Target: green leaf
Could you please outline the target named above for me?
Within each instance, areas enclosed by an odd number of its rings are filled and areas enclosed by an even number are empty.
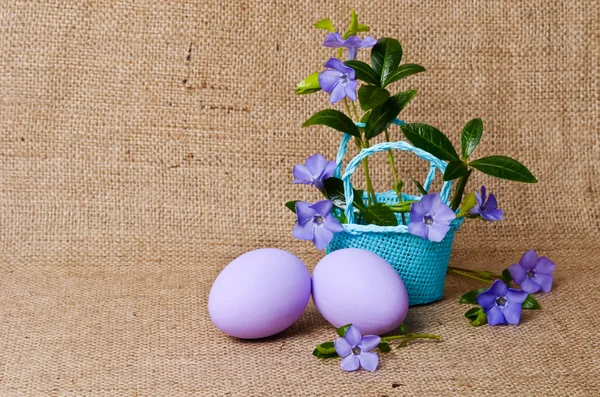
[[[423,196],[428,194],[427,190],[425,189],[421,183],[419,183],[409,172],[409,175],[411,179],[417,188],[420,194],[423,195]]]
[[[400,44],[397,40],[390,38],[381,38],[373,48],[371,52],[371,60],[373,68],[378,75],[380,75],[380,80],[382,84],[390,78],[390,76],[394,74],[400,63],[402,56],[402,48]]]
[[[414,146],[426,151],[439,158],[446,161],[459,160],[459,158],[454,148],[448,138],[441,132],[435,128],[429,125],[420,123],[408,123],[410,124],[405,124],[400,127],[403,133],[406,137]]]
[[[390,352],[391,350],[391,348],[388,342],[381,342],[377,347],[381,352],[386,353]]]
[[[470,192],[463,200],[461,208],[457,216],[458,217],[464,216],[469,213],[469,212],[477,203],[476,197],[474,192]]]
[[[527,168],[518,161],[506,156],[489,156],[470,162],[468,165],[488,175],[503,179],[520,182],[531,183],[537,183],[537,180]]]
[[[528,310],[541,310],[541,307],[537,300],[530,294],[529,294],[526,299],[522,304],[522,308]]]
[[[331,109],[327,109],[316,113],[303,124],[303,127],[314,125],[324,125],[356,137],[360,139],[361,137],[359,130],[351,119],[343,113],[337,110]]]
[[[296,203],[301,200],[292,200],[294,201],[289,201],[285,203],[285,206],[289,209],[294,213],[296,213]]]
[[[481,307],[477,307],[475,308],[469,309],[464,315],[467,319],[472,320],[476,319],[480,311],[482,310]]]
[[[314,350],[312,354],[317,357],[325,359],[330,358],[338,357],[337,353],[335,349],[334,344],[333,342],[326,342],[317,346]]]
[[[301,82],[297,85],[296,90],[296,94],[299,95],[309,94],[315,92],[320,91],[321,89],[318,79],[319,72],[315,72],[307,77]]]
[[[512,280],[512,277],[508,269],[504,269],[501,275],[501,278],[504,283],[508,285],[509,285]]]
[[[356,60],[351,60],[343,62],[345,65],[350,67],[354,69],[356,78],[365,82],[376,86],[380,86],[379,78],[377,74],[371,67],[371,66],[364,62]]]
[[[352,324],[347,324],[337,329],[337,332],[340,337],[344,338],[348,329]]]
[[[372,85],[366,85],[359,88],[358,93],[358,97],[360,102],[360,106],[363,111],[366,111],[382,104],[390,97],[390,93],[386,90]]]
[[[399,333],[404,335],[408,333],[406,325],[403,322],[399,327]]]
[[[358,32],[368,32],[370,31],[370,27],[366,25],[358,23]]]
[[[378,203],[367,208],[364,215],[364,219],[367,224],[373,224],[381,226],[397,226],[398,222],[396,217],[391,209],[386,204],[382,203]]]
[[[332,177],[326,179],[323,181],[324,187],[324,192],[327,198],[338,208],[345,210],[346,208],[346,201],[344,191],[344,185],[342,180],[338,178]],[[363,190],[358,190],[354,189],[353,192],[354,196],[353,203],[355,213],[365,211],[365,206],[362,200],[363,194]]]
[[[353,8],[351,11],[351,19],[349,28],[343,36],[344,39],[347,39],[349,36],[357,34],[359,30],[359,26],[357,14]]]
[[[416,94],[415,90],[405,91],[391,97],[384,103],[372,109],[365,127],[365,136],[367,140],[374,138],[381,133],[390,125],[400,112]]]
[[[486,290],[485,288],[479,288],[481,289],[476,289],[468,292],[462,295],[459,301],[459,303],[468,304],[477,304],[477,300],[476,299],[477,295],[478,295]]]
[[[392,83],[417,73],[424,72],[425,68],[417,64],[405,64],[399,66],[388,78],[388,79],[383,82],[382,86],[386,86]]]
[[[314,26],[316,28],[326,30],[330,32],[335,32],[336,30],[332,22],[328,17],[317,22]]]
[[[478,307],[480,308],[475,308],[471,309],[465,313],[465,317],[467,318],[471,321],[471,325],[472,325],[476,327],[481,326],[487,324],[487,318],[485,313],[482,308]]]
[[[371,113],[370,109],[369,111],[365,112],[362,117],[361,116],[360,122],[366,124],[370,116]]]
[[[477,146],[481,138],[483,131],[483,123],[481,119],[477,118],[468,122],[464,127],[461,134],[461,149],[462,159],[465,160],[467,159]]]
[[[443,181],[448,181],[453,180],[459,178],[464,175],[467,171],[467,166],[463,161],[459,160],[451,160],[447,165],[447,167],[443,176]]]
[[[402,201],[402,195],[401,195],[404,184],[403,180],[399,180],[395,185],[394,183],[393,190],[395,191],[399,201]]]

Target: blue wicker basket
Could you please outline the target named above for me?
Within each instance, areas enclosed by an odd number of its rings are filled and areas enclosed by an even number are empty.
[[[400,222],[400,214],[396,214],[399,218],[398,227],[356,224],[352,204],[354,197],[350,178],[362,160],[375,153],[390,150],[398,150],[411,152],[430,163],[429,173],[423,185],[428,191],[438,169],[443,174],[446,167],[446,163],[432,155],[403,141],[380,143],[362,151],[348,163],[346,170],[341,178],[344,182],[345,198],[348,204],[345,213],[348,223],[343,225],[344,231],[335,234],[326,251],[328,253],[345,248],[358,248],[368,250],[377,254],[388,261],[400,275],[407,289],[410,305],[429,303],[441,299],[444,291],[444,284],[455,232],[459,228],[464,218],[455,219],[451,224],[450,230],[441,242],[433,242],[413,235],[408,232],[408,227]],[[351,136],[344,134],[336,160],[337,164],[336,176],[340,177],[343,159]],[[398,202],[398,197],[394,191],[376,194],[378,202],[392,204]],[[448,204],[451,187],[451,182],[445,182],[440,193],[442,200]],[[419,200],[421,196],[402,194],[404,200]],[[402,121],[396,119],[395,124],[402,125]],[[366,193],[362,201],[367,199]],[[365,125],[357,124],[360,128]]]

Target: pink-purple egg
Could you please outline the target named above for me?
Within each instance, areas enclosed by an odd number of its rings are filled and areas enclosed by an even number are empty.
[[[241,255],[225,267],[214,282],[210,292],[208,306],[211,319],[217,328],[229,335],[244,339],[262,338],[276,334],[286,329],[300,317],[307,305],[310,297],[311,287],[310,276],[305,266],[296,256],[279,249],[258,249]]]
[[[388,262],[374,253],[359,249],[349,248],[332,252],[321,260],[314,269],[312,277],[312,293],[315,304],[324,318],[337,328],[350,323],[358,327],[363,335],[371,334],[380,335],[391,331],[398,327],[406,317],[408,310],[408,296],[404,283],[398,274]]]

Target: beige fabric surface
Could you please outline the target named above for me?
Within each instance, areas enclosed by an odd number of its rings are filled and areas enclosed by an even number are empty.
[[[600,257],[600,82],[600,8],[595,1],[349,1],[55,1],[36,2],[0,0],[0,396],[87,396],[290,395],[425,396],[474,395],[600,396],[600,323],[598,315]],[[477,175],[470,186],[474,189],[484,183],[496,193],[507,219],[500,223],[468,222],[457,235],[451,264],[498,271],[516,261],[526,249],[534,248],[557,262],[555,291],[539,298],[544,311],[526,313],[520,327],[472,328],[462,316],[468,307],[455,303],[460,294],[480,284],[449,276],[443,301],[411,309],[406,322],[411,330],[441,334],[442,342],[419,342],[383,356],[377,373],[342,373],[336,360],[320,361],[310,354],[316,344],[334,337],[334,332],[311,303],[301,319],[281,335],[262,341],[237,341],[215,330],[207,314],[207,297],[212,281],[227,263],[245,251],[261,247],[280,247],[300,256],[311,270],[323,254],[289,235],[295,219],[282,205],[287,199],[316,199],[310,188],[290,185],[292,166],[317,151],[333,159],[340,135],[324,128],[301,129],[300,124],[315,111],[327,106],[326,94],[295,97],[295,83],[320,68],[332,52],[319,46],[324,36],[310,25],[328,15],[339,25],[346,23],[350,7],[356,7],[362,22],[373,26],[373,35],[397,37],[404,46],[404,62],[422,63],[428,71],[397,84],[399,89],[417,88],[420,92],[401,117],[436,125],[458,144],[460,128],[472,117],[484,118],[485,134],[477,155],[506,154],[527,164],[541,183],[523,186]],[[389,175],[384,155],[373,160],[376,189],[388,189]],[[424,165],[398,155],[400,165],[421,175]]]

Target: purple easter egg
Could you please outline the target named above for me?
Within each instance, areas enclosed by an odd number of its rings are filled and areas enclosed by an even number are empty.
[[[358,327],[363,335],[371,334],[380,335],[391,331],[398,327],[406,317],[408,310],[408,296],[404,283],[398,274],[388,262],[374,253],[359,249],[349,248],[332,252],[322,259],[315,267],[312,278],[312,293],[315,304],[324,318],[337,328],[350,323]]]
[[[210,292],[208,305],[210,317],[215,326],[228,335],[244,339],[255,339],[274,335],[286,329],[300,317],[307,305],[310,297],[311,287],[310,276],[305,266],[296,256],[279,249],[259,249],[242,254],[223,269],[213,284]]]

